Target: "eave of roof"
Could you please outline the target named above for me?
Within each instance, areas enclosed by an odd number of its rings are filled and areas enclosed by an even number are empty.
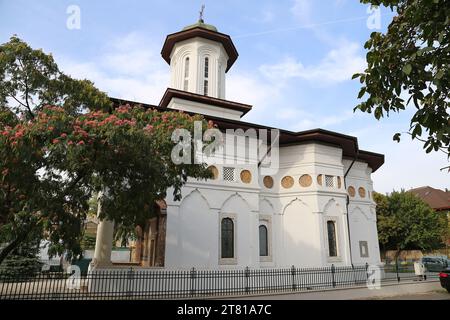
[[[178,98],[210,105],[240,111],[244,115],[252,109],[252,105],[245,104],[203,95],[180,90],[168,88],[164,94],[159,104],[159,107],[166,108],[172,98]]]
[[[218,125],[219,129],[241,129],[245,130],[253,128],[254,129],[279,130],[280,134],[279,143],[281,146],[285,146],[305,143],[313,141],[328,145],[337,146],[341,148],[343,152],[343,157],[359,160],[367,163],[373,172],[383,165],[385,159],[383,154],[376,153],[359,149],[358,142],[356,137],[318,128],[304,131],[296,132],[258,124],[251,123],[239,120],[235,120],[205,115],[204,116],[206,119],[211,120]],[[140,105],[145,108],[150,108],[162,111],[176,111],[171,109],[166,108],[167,104],[162,103],[170,97],[164,98],[163,98],[158,106],[149,104],[141,103],[133,101],[114,98],[110,98],[116,107],[123,104]],[[164,96],[169,92],[176,93],[180,93],[188,94],[183,96],[185,98],[191,95],[199,96],[208,99],[214,99],[223,101],[226,103],[230,101],[203,96],[169,88]],[[194,114],[190,112],[185,112],[188,114]]]
[[[385,156],[382,154],[377,153],[363,150],[359,150],[358,155],[358,159],[368,163],[369,167],[371,167],[373,171],[373,172],[383,165],[385,160]]]
[[[228,71],[237,59],[238,57],[238,53],[236,48],[234,45],[230,36],[225,34],[200,27],[195,27],[189,29],[180,31],[175,33],[169,34],[166,38],[161,51],[161,55],[168,64],[170,64],[170,56],[173,49],[175,43],[196,37],[199,37],[218,42],[220,42],[223,46],[228,55],[228,58],[226,71]]]

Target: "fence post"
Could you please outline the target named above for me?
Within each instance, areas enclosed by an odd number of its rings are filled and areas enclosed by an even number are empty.
[[[190,292],[191,296],[194,296],[195,294],[195,283],[196,271],[194,267],[191,269],[190,276]]]
[[[132,281],[134,277],[134,273],[133,268],[130,268],[127,273],[127,292],[126,296],[130,298],[131,298],[132,294],[132,289],[131,287]]]
[[[250,289],[249,291],[249,275],[250,273],[248,265],[245,269],[244,276],[245,274],[245,292],[248,293],[249,293]]]
[[[366,262],[365,266],[366,280],[367,282],[369,280],[368,269],[369,264]]]
[[[296,270],[294,265],[293,264],[291,268],[292,282],[292,290],[295,291],[296,289],[295,278],[295,274]]]
[[[335,276],[335,268],[334,264],[331,265],[332,279],[332,285],[334,289],[336,287]]]
[[[399,272],[398,265],[398,258],[396,258],[396,269],[397,281],[400,282]]]

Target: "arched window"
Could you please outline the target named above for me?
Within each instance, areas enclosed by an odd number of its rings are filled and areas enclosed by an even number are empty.
[[[189,73],[189,57],[186,57],[184,67],[184,91],[188,91]]]
[[[209,58],[207,57],[205,57],[204,62],[204,95],[207,96],[208,96],[208,87],[209,69]]]
[[[223,218],[221,222],[221,258],[234,258],[234,224],[232,219],[230,218]]]
[[[332,257],[336,257],[337,255],[336,233],[336,225],[334,221],[327,221],[328,242],[329,248],[329,256]]]
[[[269,255],[268,248],[268,231],[266,226],[264,225],[260,225],[259,228],[259,251],[260,256],[267,256]]]

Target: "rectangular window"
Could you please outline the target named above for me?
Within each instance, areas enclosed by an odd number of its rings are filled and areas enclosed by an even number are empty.
[[[329,250],[329,257],[337,257],[337,252],[336,233],[336,225],[334,221],[327,221],[328,242]]]
[[[368,245],[367,241],[359,241],[360,255],[360,257],[366,258],[369,257],[368,246]]]
[[[185,79],[184,82],[184,91],[188,91],[188,79]]]
[[[325,183],[326,187],[330,187],[330,188],[334,187],[334,177],[329,175],[325,175]]]

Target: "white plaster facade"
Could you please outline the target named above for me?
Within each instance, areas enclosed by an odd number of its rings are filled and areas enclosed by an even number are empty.
[[[204,80],[208,81],[207,95],[213,97],[225,99],[225,73],[228,56],[221,43],[198,37],[186,40],[176,43],[171,54],[171,59],[170,68],[171,76],[170,87],[177,89],[187,91],[199,94],[204,94]],[[208,59],[208,76],[205,78],[205,59]]]
[[[367,162],[359,158],[350,159],[344,155],[344,148],[336,144],[326,144],[312,139],[301,143],[280,145],[279,154],[279,171],[271,176],[274,185],[269,188],[263,182],[265,177],[257,159],[252,158],[246,164],[232,156],[232,164],[214,164],[218,173],[217,178],[206,181],[189,180],[182,190],[182,201],[175,201],[167,196],[167,218],[164,267],[170,269],[200,268],[205,269],[277,267],[318,267],[331,265],[370,264],[380,263],[376,223],[375,204],[371,196],[372,190],[371,169]],[[203,96],[205,57],[209,58],[208,97],[225,99],[225,73],[228,55],[222,43],[196,36],[176,43],[170,54],[171,87]],[[238,122],[245,112],[210,103],[186,98],[174,97],[165,107]],[[222,219],[230,219],[233,223],[233,256],[223,257],[221,226]],[[267,231],[267,253],[260,257],[259,226],[264,226]],[[334,253],[330,255],[329,230],[333,225],[335,232]],[[108,240],[111,235],[105,232],[97,233],[98,244]],[[309,176],[311,185],[302,187],[299,180],[304,174]],[[250,181],[241,181],[242,170],[248,170],[251,175]],[[284,177],[291,177],[294,184],[290,187],[283,186],[282,181]],[[99,248],[96,261],[107,255]],[[355,194],[348,195],[349,186],[354,188]],[[186,61],[189,57],[189,67],[186,73]]]
[[[238,173],[245,169],[251,171],[253,179],[251,183],[243,183],[237,174],[236,181],[224,181],[220,174],[218,179],[206,182],[190,181],[183,189],[183,199],[177,203],[167,197],[167,226],[165,267],[170,268],[183,268],[194,267],[198,268],[261,267],[315,267],[331,265],[376,264],[380,262],[376,224],[375,205],[371,197],[367,196],[372,190],[370,171],[364,162],[355,162],[347,175],[347,185],[357,188],[364,187],[367,195],[362,199],[358,193],[349,200],[349,224],[347,218],[347,192],[343,182],[339,188],[337,181],[338,177],[343,181],[343,177],[351,162],[342,159],[342,151],[338,148],[313,143],[280,148],[280,170],[273,178],[274,184],[271,189],[265,188],[257,164],[235,167]],[[231,217],[235,223],[235,258],[224,262],[220,254],[220,220],[225,217]],[[327,221],[332,221],[336,224],[337,256],[331,258],[328,253]],[[268,236],[269,252],[268,256],[259,257],[259,240],[258,227],[262,224],[268,226]],[[312,176],[312,184],[308,187],[302,187],[299,183],[299,177],[305,174]],[[333,177],[333,187],[327,187],[324,180],[320,186],[317,179],[318,175]],[[286,176],[291,176],[295,184],[288,190],[281,185],[281,179]],[[359,245],[360,240],[368,243],[368,254],[361,257]],[[216,165],[220,173],[223,167]],[[352,253],[352,260],[350,256],[350,242]]]

